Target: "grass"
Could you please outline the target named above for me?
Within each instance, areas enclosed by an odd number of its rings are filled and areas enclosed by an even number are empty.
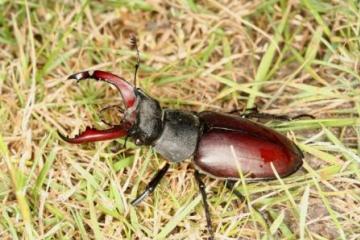
[[[60,140],[56,131],[73,135],[88,126],[105,127],[100,121],[99,110],[106,105],[120,104],[121,100],[116,90],[104,84],[91,81],[78,84],[64,79],[71,73],[85,69],[99,69],[111,71],[132,81],[136,53],[129,46],[129,33],[137,33],[142,61],[139,75],[139,86],[159,100],[162,106],[197,111],[209,110],[222,111],[257,106],[265,113],[294,115],[304,113],[315,115],[316,119],[266,123],[293,139],[305,153],[304,166],[299,172],[287,178],[250,184],[240,180],[237,188],[246,195],[249,203],[241,203],[224,188],[221,180],[205,177],[216,239],[358,239],[360,235],[360,156],[360,6],[357,0],[335,1],[302,0],[298,1],[213,1],[114,1],[79,1],[74,3],[57,1],[12,1],[2,0],[0,6],[0,168],[0,239],[203,239],[207,237],[205,217],[190,161],[173,166],[156,191],[136,209],[129,204],[165,161],[149,147],[139,148],[129,141],[126,149],[121,148],[123,140],[82,145],[69,145]],[[252,211],[253,207],[270,213],[272,220],[269,226],[264,225],[264,216]]]

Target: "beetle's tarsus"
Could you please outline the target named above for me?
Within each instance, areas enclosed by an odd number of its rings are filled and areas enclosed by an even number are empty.
[[[144,192],[137,196],[137,198],[132,201],[131,200],[131,205],[136,206],[145,199],[145,197],[149,195],[150,193],[150,192],[148,189],[144,191]]]
[[[298,115],[297,115],[293,117],[291,117],[291,120],[300,119],[301,118],[305,118],[316,119],[316,117],[310,114],[300,114]]]
[[[168,170],[170,166],[169,162],[168,164],[167,162],[166,165],[158,171],[152,179],[148,184],[143,192],[134,199],[131,203],[134,206],[138,205],[141,202],[145,199],[145,197],[152,193],[158,185],[160,181],[164,176]]]
[[[214,234],[212,226],[211,215],[209,207],[207,200],[207,197],[204,183],[203,182],[201,179],[200,173],[196,170],[195,169],[194,175],[197,183],[199,187],[200,193],[201,193],[204,206],[206,219],[207,223],[207,227],[209,235],[210,235],[209,240],[213,240],[214,238]]]
[[[241,115],[241,117],[248,118],[255,118],[264,119],[275,120],[284,121],[288,121],[292,120],[291,117],[290,117],[286,115],[277,115],[264,113],[256,112],[249,112],[251,113],[246,113]]]
[[[64,141],[69,142],[69,138],[64,135],[58,131],[57,132],[58,136]]]

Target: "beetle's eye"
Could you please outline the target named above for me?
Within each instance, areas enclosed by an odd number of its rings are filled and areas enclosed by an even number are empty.
[[[104,108],[100,110],[99,116],[102,121],[106,124],[111,126],[120,125],[124,115],[124,110],[121,106],[117,105],[113,105]]]

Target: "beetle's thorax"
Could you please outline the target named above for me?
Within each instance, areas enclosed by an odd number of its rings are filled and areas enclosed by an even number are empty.
[[[161,154],[164,158],[172,162],[179,162],[189,158],[193,155],[197,147],[199,136],[201,131],[201,127],[199,119],[195,114],[189,112],[177,110],[165,109],[163,112],[163,128],[161,133],[158,139],[154,141],[153,145],[156,151]]]

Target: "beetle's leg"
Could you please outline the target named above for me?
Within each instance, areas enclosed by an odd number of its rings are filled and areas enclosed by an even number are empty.
[[[227,180],[225,183],[225,185],[233,194],[239,198],[241,202],[245,201],[245,197],[236,189],[235,188],[235,181],[233,181]]]
[[[120,106],[116,105],[111,105],[109,106],[108,106],[104,108],[101,109],[99,113],[101,119],[100,120],[105,124],[109,126],[115,126],[115,125],[106,121],[105,119],[101,118],[101,116],[102,112],[103,112],[109,109],[114,108],[118,108],[120,113],[124,114],[125,110]]]
[[[301,114],[297,115],[293,117],[291,117],[291,121],[292,120],[303,118],[306,118],[315,119],[315,116],[314,116],[310,114]]]
[[[254,112],[258,113],[259,111],[258,112],[258,107],[256,106],[252,108],[248,108],[244,110],[245,109],[235,109],[227,113],[230,113],[228,114],[240,113],[241,115],[245,113],[243,112],[250,113]]]
[[[241,117],[246,118],[252,118],[267,119],[272,120],[287,121],[291,121],[292,119],[292,118],[286,115],[277,115],[265,113],[255,112],[248,112],[250,113],[245,113],[240,115]]]
[[[170,165],[171,164],[167,163],[166,164],[163,168],[159,170],[148,184],[143,192],[134,199],[131,203],[131,204],[135,206],[137,205],[144,200],[144,198],[153,192],[158,185],[160,181],[166,173],[168,170]]]
[[[279,115],[264,113],[259,112],[257,107],[253,107],[255,108],[246,109],[245,112],[246,113],[240,113],[240,117],[247,118],[252,118],[265,119],[283,121],[291,121],[296,119],[305,118],[309,118],[314,119],[315,117],[309,114],[300,114],[293,117],[292,117],[285,115]],[[231,114],[241,112],[243,111],[239,109],[235,109],[235,110],[228,112]]]
[[[205,189],[205,186],[202,180],[201,181],[200,173],[196,170],[195,169],[194,175],[196,180],[199,187],[200,193],[201,193],[204,205],[205,212],[207,223],[207,228],[210,235],[210,237],[209,239],[213,240],[214,238],[214,233],[213,233],[211,217],[209,206],[207,201],[207,197]]]
[[[308,118],[315,119],[315,117],[309,114],[300,114],[293,117],[292,117],[285,115],[278,115],[265,113],[255,112],[252,112],[248,113],[242,114],[239,116],[246,118],[252,118],[267,119],[272,120],[287,121],[291,121],[297,119],[304,118]]]
[[[235,113],[239,113],[240,117],[245,118],[257,118],[273,120],[289,121],[292,120],[289,116],[283,115],[276,115],[264,113],[259,112],[258,107],[256,106],[252,108],[245,109],[245,111],[240,109],[236,109],[229,112],[231,114]]]

